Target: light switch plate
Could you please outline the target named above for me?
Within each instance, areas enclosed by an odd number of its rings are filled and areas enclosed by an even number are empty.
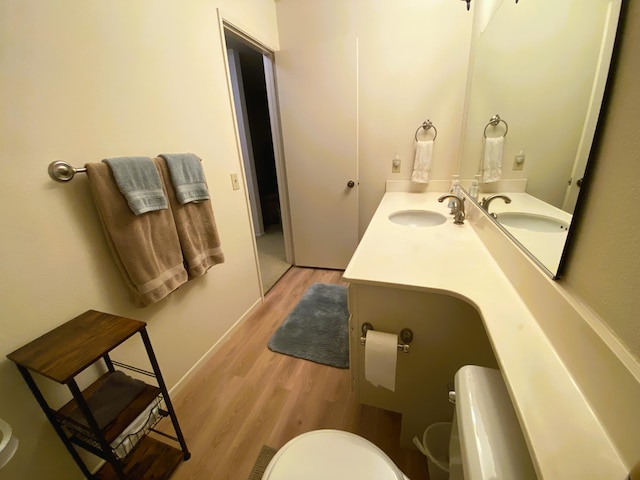
[[[233,173],[231,174],[231,178],[232,186],[233,190],[239,190],[240,187],[239,182],[238,175],[237,173]]]

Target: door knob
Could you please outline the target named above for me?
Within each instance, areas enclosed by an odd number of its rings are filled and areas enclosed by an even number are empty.
[[[353,188],[355,186],[355,182],[351,180],[349,182],[348,180],[347,187],[349,188]]]

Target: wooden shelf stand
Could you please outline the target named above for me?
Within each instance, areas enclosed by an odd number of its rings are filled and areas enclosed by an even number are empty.
[[[89,310],[18,349],[7,356],[17,367],[50,422],[84,475],[89,479],[112,480],[167,480],[182,460],[188,460],[190,456],[147,332],[145,322],[95,311]],[[153,371],[150,372],[111,360],[109,354],[112,350],[136,334],[141,336]],[[51,408],[31,373],[36,373],[69,388],[72,399],[57,411]],[[98,362],[103,362],[107,372],[82,391],[75,380],[76,375]],[[86,450],[107,461],[97,473],[91,474],[75,447]],[[170,418],[176,436],[157,431],[153,427],[164,417]],[[130,370],[154,378],[157,386],[127,376],[122,370]],[[152,431],[170,439],[175,446],[148,435]]]

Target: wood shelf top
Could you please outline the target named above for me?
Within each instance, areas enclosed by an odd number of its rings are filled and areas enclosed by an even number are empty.
[[[6,356],[17,364],[51,379],[59,383],[66,384],[81,371],[96,361],[105,354],[147,326],[145,322],[92,310],[88,311],[63,324]]]

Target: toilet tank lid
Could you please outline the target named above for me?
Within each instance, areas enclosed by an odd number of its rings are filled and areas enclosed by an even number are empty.
[[[500,371],[484,367],[474,366],[464,366],[455,374],[456,410],[465,480],[512,479],[525,480],[537,478],[523,434]]]

